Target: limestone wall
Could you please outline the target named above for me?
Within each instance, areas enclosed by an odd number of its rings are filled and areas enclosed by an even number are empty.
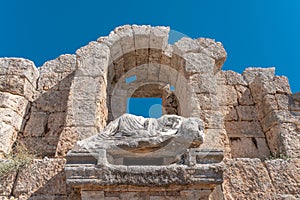
[[[300,120],[300,102],[299,93],[291,94],[287,78],[275,76],[275,68],[248,68],[241,74],[231,71],[222,71],[221,68],[226,58],[226,53],[221,43],[205,38],[196,39],[184,38],[173,45],[167,44],[169,27],[134,26],[120,27],[111,32],[109,36],[100,38],[77,50],[76,55],[63,55],[54,60],[46,62],[42,67],[38,68],[29,60],[18,58],[0,58],[0,158],[4,159],[6,155],[12,153],[16,142],[25,145],[37,158],[28,166],[1,178],[0,183],[0,198],[5,199],[12,197],[23,199],[62,199],[81,199],[79,191],[68,186],[65,181],[64,167],[65,163],[64,157],[77,141],[98,133],[108,122],[126,111],[126,98],[131,97],[144,83],[169,84],[175,87],[174,94],[178,100],[180,108],[180,114],[184,116],[197,116],[205,122],[205,142],[200,148],[216,148],[225,150],[226,158],[225,163],[227,167],[224,179],[223,188],[213,194],[218,199],[223,191],[225,199],[255,198],[268,199],[276,199],[299,198]],[[192,190],[187,192],[147,194],[150,199],[181,199],[193,194]],[[142,196],[140,192],[132,193],[123,191],[118,193],[101,192],[96,194],[102,197],[124,199]],[[137,81],[126,85],[126,78],[137,75]],[[269,160],[270,157],[286,159]]]
[[[278,159],[263,161],[256,158],[251,159],[249,158],[237,158],[235,159],[227,159],[224,161],[227,167],[224,174],[223,192],[225,199],[231,200],[236,199],[284,199],[300,199],[300,178],[299,174],[300,166],[300,159]]]

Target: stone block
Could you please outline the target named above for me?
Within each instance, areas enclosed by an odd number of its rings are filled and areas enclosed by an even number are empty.
[[[197,93],[204,93],[217,94],[217,82],[216,78],[218,78],[211,75],[201,74],[197,74],[190,76],[188,81],[190,82],[188,83],[191,87],[192,88],[192,92]]]
[[[272,184],[272,182],[268,174],[268,172],[261,160],[257,158],[256,159],[244,158],[237,158],[235,159],[227,159],[224,161],[226,166],[224,173],[223,191],[225,199],[272,199],[276,191]]]
[[[266,77],[271,80],[272,79],[274,78],[275,74],[275,69],[274,67],[270,68],[260,68],[254,67],[256,68],[248,67],[250,68],[246,68],[244,72],[242,74],[244,78],[247,82],[248,84],[252,83],[257,76],[262,75]]]
[[[200,149],[221,149],[225,151],[228,151],[229,146],[229,142],[228,138],[224,129],[205,129],[204,134],[204,139],[205,137],[203,144],[201,144]]]
[[[120,36],[119,37],[119,38],[123,53],[124,54],[131,52],[135,50],[135,45],[134,40],[135,42],[133,30],[131,26],[129,25],[125,25],[123,26],[118,27],[113,31]]]
[[[108,46],[110,51],[110,59],[109,64],[110,64],[115,60],[120,58],[123,54],[123,53],[120,41],[120,37],[115,31],[111,31],[109,35],[110,36],[105,37],[101,37],[97,39],[97,42],[101,43],[103,46],[103,44]]]
[[[72,99],[84,99],[88,100],[95,99],[95,94],[102,93],[103,93],[102,90],[106,90],[104,79],[101,77],[94,78],[92,77],[74,77],[71,94],[72,95]]]
[[[45,183],[45,185],[36,192],[30,197],[30,200],[32,199],[35,200],[43,199],[47,200],[56,199],[61,200],[66,199],[66,196],[69,195],[71,196],[72,191],[67,187],[65,171],[61,171]]]
[[[202,48],[200,48],[200,52],[202,52],[206,54],[215,60],[215,64],[217,68],[217,70],[220,70],[224,63],[227,57],[227,54],[221,42],[215,42],[215,40],[207,38],[200,38],[199,37],[198,42]]]
[[[157,49],[149,49],[149,63],[161,64],[159,63],[161,63],[162,51],[163,50]]]
[[[1,58],[0,61],[0,75],[6,75],[9,67],[9,59]]]
[[[254,121],[258,120],[256,111],[255,106],[237,106],[236,108],[238,115],[240,121]]]
[[[148,76],[147,74],[148,80],[153,81],[158,81],[159,75],[160,65],[158,64],[149,64],[148,69]]]
[[[29,165],[25,168],[20,169],[15,185],[15,187],[13,193],[14,196],[18,196],[22,194],[26,194],[30,195],[34,193],[46,185],[49,180],[50,180],[63,170],[65,163],[65,159],[51,159],[45,158],[42,160],[36,159]]]
[[[282,94],[275,94],[276,102],[277,100],[278,109],[283,110],[289,110],[289,102],[290,100],[288,95]]]
[[[24,137],[41,137],[45,135],[46,127],[48,119],[48,117],[47,113],[43,112],[31,112],[28,120],[26,123],[25,128],[23,134]]]
[[[159,77],[159,81],[167,83],[171,82],[169,81],[170,77],[170,67],[164,65],[160,65]]]
[[[217,111],[219,109],[218,100],[217,96],[213,94],[207,94],[203,93],[205,94],[196,94],[198,101],[200,105],[200,108],[203,110],[213,110]]]
[[[238,103],[241,105],[254,105],[254,102],[249,88],[241,85],[237,85],[235,86],[237,93],[238,99]]]
[[[238,117],[236,109],[234,106],[220,106],[220,110],[223,114],[225,122],[226,121],[237,121],[238,119]]]
[[[151,50],[147,49],[140,49],[136,50],[136,66],[138,67],[145,64],[148,64],[149,60],[149,51]]]
[[[144,25],[140,26],[136,25],[132,25],[133,34],[134,38],[135,49],[137,50],[142,49],[149,49],[150,42],[150,33],[151,27],[149,26]]]
[[[1,122],[3,122],[13,127],[18,131],[22,129],[21,128],[23,124],[23,116],[22,118],[19,114],[12,110],[8,108],[1,108],[0,106],[0,116]]]
[[[230,137],[229,140],[230,140],[231,154],[233,158],[256,158],[265,159],[269,157],[270,155],[270,151],[269,149],[265,138],[245,137]]]
[[[287,77],[283,76],[275,76],[274,79],[274,84],[276,91],[276,93],[283,94],[288,94],[288,95],[292,94],[290,88],[289,82]]]
[[[150,30],[150,49],[165,49],[168,43],[168,36],[170,29],[169,27],[157,26],[155,27],[151,27]]]
[[[205,125],[205,128],[214,129],[223,129],[224,127],[224,117],[222,113],[223,112],[217,111],[205,110],[201,110],[200,117],[203,121]]]
[[[124,65],[123,64],[124,72],[126,73],[132,69],[136,67],[136,56],[135,52],[131,52],[123,55]]]
[[[1,75],[5,75],[16,76],[22,78],[26,78],[29,82],[35,89],[36,85],[36,82],[39,76],[39,73],[33,62],[29,60],[21,58],[0,58],[0,64],[2,63],[1,69],[2,67],[4,68],[0,70],[3,71],[0,73]]]
[[[63,91],[49,91],[41,94],[32,105],[32,109],[35,111],[55,112],[59,112],[66,111],[68,106],[68,102],[69,92]]]
[[[280,135],[281,137],[282,143],[287,152],[288,150],[287,156],[294,157],[299,157],[300,155],[300,132],[297,126],[293,123],[283,123],[280,125],[281,129]],[[294,153],[292,152],[290,151],[294,151]]]
[[[267,95],[263,97],[262,101],[257,103],[256,106],[257,114],[259,119],[261,120],[263,119],[271,112],[279,109],[278,106],[275,95]]]
[[[11,109],[13,111],[17,113],[22,117],[26,114],[28,107],[28,102],[24,97],[5,92],[0,92],[0,107],[3,108]]]
[[[243,76],[240,74],[236,72],[229,70],[227,71],[225,71],[227,82],[228,85],[237,85],[246,86],[248,85],[246,81],[245,81]]]
[[[47,61],[43,66],[38,69],[40,74],[40,76],[38,80],[38,90],[49,90],[49,89],[53,90],[62,89],[62,87],[66,86],[68,84],[61,85],[60,81],[67,82],[62,80],[66,79],[71,73],[75,72],[76,64],[76,57],[75,55],[65,54],[67,55],[62,55],[55,59],[56,60]],[[67,88],[68,90],[70,85],[70,83]]]
[[[276,88],[273,81],[268,79],[265,77],[257,76],[249,85],[254,101],[257,103],[263,100],[264,96],[269,95],[275,95],[276,93]]]
[[[205,54],[201,53],[187,53],[183,55],[183,57],[185,60],[185,72],[189,74],[199,73],[204,74],[213,74],[215,70],[214,67],[215,63],[214,59],[213,59]]]
[[[61,133],[61,134],[59,137],[55,155],[58,157],[65,157],[68,151],[71,150],[74,145],[77,141],[85,139],[91,136],[96,135],[99,131],[94,127],[65,127]]]
[[[269,113],[268,113],[266,117],[262,119],[261,123],[264,131],[265,132],[267,131],[274,126],[281,123],[290,122],[292,123],[296,121],[296,120],[289,111],[279,110],[274,110]]]
[[[218,99],[219,101],[219,105],[224,106],[234,106],[238,105],[238,98],[237,93],[234,87],[235,86],[225,85],[223,86],[218,87],[217,92]]]
[[[0,199],[2,200],[1,196],[10,196],[12,192],[13,188],[14,181],[16,177],[17,173],[18,172],[11,172],[11,173],[4,175],[0,177]],[[7,162],[10,160],[0,160],[0,165],[5,162]]]
[[[182,56],[186,53],[199,53],[200,51],[200,46],[197,40],[194,40],[190,38],[186,37],[183,37],[175,43],[173,47],[173,53],[175,54],[179,54],[177,55]]]
[[[35,100],[35,99],[37,95],[35,88],[26,78],[15,75],[3,75],[1,76],[0,77],[0,91],[22,96],[26,98],[27,100],[31,101]]]
[[[85,200],[92,200],[107,199],[104,196],[104,191],[94,191],[82,190],[81,193],[81,198]]]
[[[205,200],[208,199],[210,198],[208,198],[212,191],[213,190],[206,189],[200,190],[201,189],[197,190],[186,190],[180,191],[181,196],[177,199],[180,200],[178,199],[183,199],[196,200],[201,199]],[[178,198],[173,198],[176,199]]]
[[[300,170],[300,158],[295,158],[297,159],[292,159],[284,160],[282,159],[268,160],[265,162],[269,175],[276,190],[277,195],[278,194],[290,194],[294,195],[296,194],[300,194],[300,174],[298,173]]]
[[[251,121],[253,122],[245,121],[225,121],[225,128],[227,133],[229,137],[264,137],[264,133],[262,130],[260,123],[257,121]]]
[[[94,126],[96,125],[99,118],[100,113],[99,112],[99,108],[95,99],[88,99],[90,100],[84,99],[73,99],[69,104],[68,110],[68,114],[66,118],[66,126]]]
[[[110,53],[109,48],[105,45],[101,43],[96,42],[92,42],[88,44],[88,45],[81,48],[76,51],[77,59],[77,66],[78,68],[75,76],[92,76],[90,77],[106,76],[107,71],[107,67],[109,63],[109,59]]]
[[[171,66],[171,59],[173,50],[172,46],[168,44],[162,53],[161,62],[161,64]]]
[[[68,113],[64,112],[54,112],[56,113],[51,113],[48,117],[47,125],[47,129],[46,136],[50,136],[59,137],[64,127],[65,123],[66,115]]]

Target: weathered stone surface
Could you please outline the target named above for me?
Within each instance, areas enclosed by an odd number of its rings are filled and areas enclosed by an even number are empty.
[[[274,196],[275,190],[273,186],[270,178],[267,171],[262,162],[258,159],[240,158],[235,159],[225,159],[226,168],[224,172],[224,177],[223,190],[225,199],[270,199]]]
[[[222,112],[218,111],[206,110],[201,110],[200,113],[200,118],[203,120],[205,128],[216,129],[223,129],[224,127],[224,122],[223,124],[224,119],[224,115],[223,117]]]
[[[262,130],[260,123],[257,121],[225,121],[225,127],[227,134],[231,137],[264,137],[264,133]]]
[[[210,57],[205,54],[199,53],[187,53],[183,56],[186,61],[185,66],[185,71],[188,73],[197,73],[206,74],[204,73],[212,74],[214,70],[215,61]]]
[[[48,115],[44,112],[32,112],[30,115],[30,117],[26,124],[24,131],[23,136],[27,137],[32,136],[36,137],[40,136],[40,137],[44,135],[45,133],[46,126],[48,119]]]
[[[21,58],[0,58],[0,75],[14,75],[20,77],[25,78],[34,86],[32,87],[36,87],[36,82],[38,78],[39,74],[39,73],[33,62],[29,60]]]
[[[134,38],[135,49],[137,50],[140,49],[147,49],[149,48],[150,32],[150,26],[143,25],[141,26],[133,25],[132,27]]]
[[[200,51],[200,46],[197,40],[194,40],[190,38],[184,37],[183,37],[174,44],[173,49],[173,53],[180,55],[178,56],[182,56],[186,53],[199,53]]]
[[[73,148],[74,145],[77,141],[82,140],[97,134],[98,132],[98,130],[94,127],[65,127],[61,133],[61,134],[59,137],[59,142],[58,142],[55,155],[58,157],[62,157],[66,156],[66,153]]]
[[[297,127],[294,123],[283,123],[273,127],[266,133],[266,137],[267,137],[270,149],[273,153],[278,154],[282,154],[286,155],[290,157],[299,157],[300,141],[299,133],[299,129]]]
[[[125,54],[135,50],[135,45],[134,43],[135,39],[134,39],[132,26],[128,25],[124,25],[124,26],[117,27],[114,31],[118,36],[119,34],[119,39],[122,49],[123,54]]]
[[[207,38],[199,38],[198,41],[201,47],[200,52],[202,52],[206,54],[215,60],[215,64],[217,68],[217,69],[221,69],[221,68],[227,57],[227,54],[223,46],[220,42],[215,42],[215,40]]]
[[[230,85],[239,85],[246,86],[248,85],[244,79],[244,77],[240,74],[236,72],[229,70],[227,71],[225,71],[227,80],[227,84]]]
[[[289,111],[279,110],[273,110],[275,111],[271,111],[266,117],[261,120],[262,127],[265,133],[267,131],[274,126],[281,123],[292,123],[296,121],[296,120]]]
[[[265,159],[269,157],[270,155],[270,151],[265,138],[245,137],[233,137],[229,138],[230,142],[231,154],[233,158],[256,158]]]
[[[238,98],[237,93],[234,87],[235,86],[226,85],[225,86],[219,87],[218,88],[218,95],[219,105],[224,106],[234,106],[238,105]]]
[[[262,98],[262,101],[258,102],[256,105],[257,115],[260,120],[262,120],[271,112],[275,110],[279,110],[275,95],[267,95]]]
[[[257,118],[256,110],[254,106],[237,106],[236,108],[239,120],[244,121],[255,121],[259,118]]]
[[[252,96],[255,102],[261,102],[266,95],[275,95],[276,93],[276,88],[272,79],[268,79],[266,76],[260,75],[262,76],[257,76],[251,83],[249,86],[251,91]]]
[[[168,34],[170,30],[170,28],[169,27],[157,26],[155,27],[151,27],[150,32],[150,49],[165,49],[168,43]]]
[[[0,92],[0,108],[6,108],[10,109],[15,112],[19,114],[22,118],[24,116],[28,108],[28,102],[24,97],[5,92]]]
[[[238,103],[241,105],[254,105],[254,102],[249,88],[244,86],[238,85],[235,86],[237,93],[238,99]]]
[[[299,195],[300,193],[300,173],[299,175],[300,167],[300,159],[289,159],[285,160],[281,159],[278,159],[274,160],[267,160],[266,162],[266,166],[273,184],[278,194],[284,194]]]
[[[220,110],[222,113],[224,117],[224,120],[227,121],[237,121],[238,119],[238,117],[236,109],[234,106],[220,106]]]
[[[13,188],[13,185],[17,174],[16,172],[12,172],[6,175],[1,176],[0,179],[0,197],[3,196],[10,196],[12,192]],[[7,162],[7,160],[0,160],[0,166],[3,162]]]
[[[217,77],[211,75],[203,74],[196,74],[191,76],[190,75],[189,83],[192,89],[192,92],[197,93],[204,93],[217,95]]]
[[[16,140],[17,138],[17,134],[18,132],[13,126],[6,123],[2,121],[1,123],[0,121],[0,158],[3,158],[3,156],[10,153],[11,151],[12,146]]]
[[[55,59],[56,60],[47,61],[44,65],[39,68],[39,72],[40,76],[38,80],[38,90],[63,90],[67,89],[63,83],[67,82],[71,82],[65,80],[71,73],[75,71],[76,63],[76,57],[75,55],[65,54],[67,55],[62,55]]]
[[[127,97],[163,97],[163,107],[167,105],[163,89],[156,89],[168,85],[174,86],[172,102],[176,100],[177,108],[171,111],[184,116],[202,118],[205,124],[205,141],[198,151],[213,148],[223,149],[226,157],[254,157],[265,159],[272,152],[274,156],[286,156],[292,158],[299,158],[300,152],[300,94],[291,95],[287,78],[274,75],[274,68],[248,68],[242,75],[232,71],[219,71],[227,56],[222,44],[210,39],[201,38],[197,39],[183,38],[173,45],[168,44],[169,27],[136,26],[127,25],[117,28],[106,37],[102,37],[77,51],[75,55],[63,55],[54,60],[46,62],[38,71],[32,62],[24,59],[10,58],[0,58],[0,156],[11,152],[11,148],[16,141],[22,143],[38,156],[64,157],[77,141],[90,137],[100,132],[106,125],[108,117],[112,120],[126,111]],[[81,166],[66,170],[73,185],[78,187],[78,178],[91,183],[82,193],[102,184],[99,198],[114,199],[201,199],[202,192],[207,196],[215,186],[222,182],[222,165],[202,165],[189,168],[188,164],[183,162],[184,158],[176,157],[175,164],[164,166],[141,167],[131,166],[123,167],[121,163],[130,163],[132,158],[122,160],[117,157],[113,163],[116,167],[102,169],[94,164],[82,166],[87,160],[80,160]],[[239,159],[227,161],[229,173],[225,176],[224,191],[226,199],[280,199],[299,198],[298,160],[284,161],[267,161],[264,167],[260,160]],[[60,171],[64,164],[57,161],[44,159],[39,161],[35,160],[30,169],[22,169],[14,185],[9,177],[0,188],[0,198],[9,199],[13,195],[22,199],[63,199],[80,199],[80,191],[66,186],[65,174]],[[124,147],[131,149],[138,140],[129,138]],[[126,78],[136,75],[137,80],[127,85]],[[147,186],[133,190],[127,183]],[[163,159],[162,163],[171,161],[169,157],[159,154]],[[148,160],[144,157],[139,161],[153,164],[153,160]],[[153,184],[159,185],[159,192],[153,189]],[[112,162],[111,156],[116,154],[108,154],[107,159]],[[178,146],[174,146],[171,152],[177,151]],[[205,189],[197,183],[205,183]],[[210,198],[222,198],[221,194]],[[149,82],[153,85],[141,86]],[[149,148],[142,143],[144,150]],[[120,139],[118,145],[125,141]],[[138,135],[135,131],[129,133]],[[123,154],[128,156],[128,150]],[[113,186],[108,188],[107,183]]]
[[[274,79],[274,85],[276,89],[276,93],[283,94],[289,94],[290,96],[291,92],[289,84],[288,78],[284,76],[275,76]]]
[[[265,76],[269,79],[273,79],[275,75],[275,68],[256,68],[248,67],[250,68],[246,68],[242,75],[243,75],[245,80],[246,80],[248,84],[252,83],[257,76],[261,75]]]
[[[204,132],[204,137],[205,139],[203,143],[200,147],[200,149],[221,149],[224,151],[225,157],[228,157],[230,152],[230,146],[228,137],[225,130],[223,129],[206,129]]]
[[[5,123],[14,127],[17,131],[21,130],[21,128],[23,121],[23,116],[22,118],[19,114],[12,110],[8,108],[0,108],[0,117],[1,121]]]
[[[37,191],[43,187],[46,183],[63,170],[65,164],[65,160],[63,159],[51,159],[45,158],[42,160],[34,160],[28,167],[21,169],[20,170],[17,178],[15,187],[13,193],[14,196],[27,195],[29,196]],[[63,187],[63,185],[60,186]],[[56,188],[51,188],[54,189]]]
[[[110,50],[107,46],[101,43],[95,42],[91,42],[86,46],[81,48],[76,51],[77,59],[77,66],[78,68],[75,76],[89,76],[96,77],[105,75],[107,72],[107,68],[109,61]]]
[[[34,102],[33,103],[32,109],[35,111],[54,112],[59,112],[66,111],[67,109],[67,105],[69,93],[65,91],[52,91],[50,92],[45,92],[40,95],[38,99]]]
[[[215,111],[219,109],[219,107],[217,95],[210,94],[206,94],[204,93],[202,94],[197,94],[197,100],[199,104],[201,109],[204,110],[215,110]]]
[[[19,95],[24,97],[28,100],[31,101],[35,100],[37,96],[37,91],[36,93],[35,88],[26,78],[15,75],[1,75],[0,78],[0,91],[3,92],[7,92],[12,94]]]

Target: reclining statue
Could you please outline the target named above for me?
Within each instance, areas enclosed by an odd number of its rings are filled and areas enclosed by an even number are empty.
[[[141,157],[146,156],[147,157],[171,156],[176,157],[177,155],[185,153],[188,148],[193,147],[199,147],[199,145],[203,143],[204,135],[203,131],[204,127],[202,121],[198,118],[193,117],[187,118],[175,115],[165,115],[157,119],[151,118],[146,118],[129,114],[124,114],[108,124],[106,128],[98,134],[77,143],[77,147],[73,150],[83,148],[92,153],[97,153],[101,150],[105,150],[109,154],[113,156]]]

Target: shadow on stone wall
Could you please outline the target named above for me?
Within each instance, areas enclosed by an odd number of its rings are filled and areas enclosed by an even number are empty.
[[[31,103],[27,116],[24,120],[25,128],[18,135],[17,141],[26,146],[29,151],[39,157],[54,157],[56,153],[59,140],[61,134],[65,126],[66,121],[68,97],[69,95],[71,83],[74,77],[75,72],[73,72],[67,76],[59,82],[59,83],[48,90],[43,92],[35,101]]]

